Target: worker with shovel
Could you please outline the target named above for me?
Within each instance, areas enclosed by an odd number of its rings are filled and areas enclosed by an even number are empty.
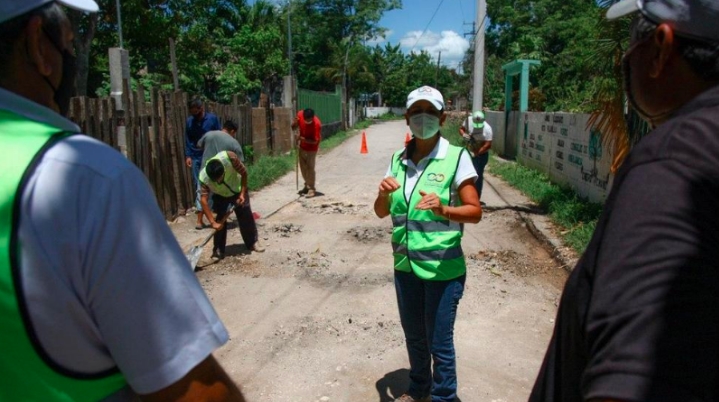
[[[223,151],[209,159],[199,175],[199,180],[201,184],[200,199],[203,211],[215,231],[212,257],[220,260],[224,258],[226,245],[227,233],[226,225],[220,222],[231,205],[236,205],[234,212],[238,222],[241,235],[248,250],[259,252],[265,251],[258,241],[258,232],[250,204],[247,182],[248,178],[247,169],[234,152],[228,151]],[[209,204],[210,191],[212,195],[213,206],[211,211]],[[212,209],[217,215],[213,218]]]

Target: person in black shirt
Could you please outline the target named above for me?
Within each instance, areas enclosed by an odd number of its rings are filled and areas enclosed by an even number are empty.
[[[633,108],[654,128],[631,152],[619,170],[590,244],[570,276],[561,299],[553,336],[529,400],[533,402],[604,402],[719,401],[719,199],[719,3],[715,0],[624,0],[614,5],[607,13],[609,20],[634,13],[630,45],[623,59],[627,97]]]

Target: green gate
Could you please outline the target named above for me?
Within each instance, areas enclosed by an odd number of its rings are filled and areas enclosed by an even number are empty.
[[[334,93],[320,92],[303,89],[298,89],[298,106],[299,110],[307,108],[312,108],[321,121],[323,125],[340,122],[342,121],[342,112],[341,87],[337,86]]]

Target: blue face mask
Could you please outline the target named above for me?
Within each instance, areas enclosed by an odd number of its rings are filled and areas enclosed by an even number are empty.
[[[409,126],[414,137],[421,139],[428,139],[439,133],[440,121],[438,117],[428,113],[422,113],[420,114],[414,115],[409,118]]]

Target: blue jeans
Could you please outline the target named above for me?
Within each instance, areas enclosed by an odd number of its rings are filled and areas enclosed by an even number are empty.
[[[200,201],[200,191],[199,174],[201,170],[202,166],[201,167],[202,157],[200,156],[198,157],[191,157],[191,162],[192,176],[193,182],[195,189],[195,206],[198,212],[202,212],[202,207]]]
[[[410,384],[408,393],[417,399],[431,394],[433,402],[450,402],[455,400],[457,389],[456,362],[453,338],[453,330],[458,304],[463,294],[466,275],[447,281],[429,281],[418,278],[414,273],[408,273],[395,270],[395,285],[401,322],[405,335],[410,364]]]
[[[482,190],[483,186],[483,173],[486,166],[488,162],[489,156],[489,151],[472,158],[472,162],[475,169],[478,175],[475,185],[478,195],[481,199]]]

